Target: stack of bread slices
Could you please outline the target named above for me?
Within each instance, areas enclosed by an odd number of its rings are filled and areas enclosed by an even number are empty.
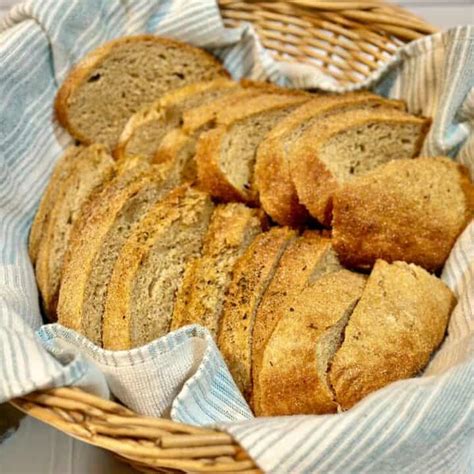
[[[92,52],[76,66],[58,92],[55,105],[58,120],[78,142],[59,158],[32,225],[29,247],[46,316],[78,331],[103,348],[118,350],[138,347],[185,325],[201,324],[214,336],[236,382],[257,415],[327,413],[349,408],[369,393],[397,379],[413,376],[424,368],[443,339],[455,296],[433,273],[441,269],[455,241],[474,213],[474,190],[465,170],[446,157],[418,158],[430,121],[406,112],[404,103],[365,92],[341,94],[311,93],[248,81],[234,82],[216,59],[200,49],[152,35],[118,39]]]

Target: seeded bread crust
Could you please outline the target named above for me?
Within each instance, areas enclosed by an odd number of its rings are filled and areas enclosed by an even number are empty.
[[[332,197],[345,180],[338,177],[334,171],[319,156],[326,145],[336,137],[340,137],[349,133],[356,133],[358,128],[366,126],[389,125],[394,129],[395,127],[412,126],[418,128],[413,145],[408,145],[409,150],[403,152],[400,140],[400,146],[396,148],[398,154],[391,157],[383,153],[378,156],[372,153],[370,164],[366,161],[362,163],[369,170],[392,159],[411,158],[418,155],[430,125],[430,120],[414,116],[395,110],[352,110],[329,116],[322,121],[314,123],[316,130],[308,129],[298,141],[293,149],[293,155],[290,161],[291,176],[297,192],[299,200],[307,208],[311,215],[325,225],[330,225],[332,218]],[[343,158],[348,162],[357,161],[357,154],[351,154]],[[373,140],[368,140],[364,145],[373,144]]]
[[[131,156],[135,154],[133,150],[134,142],[142,140],[153,140],[156,147],[153,154],[145,157],[152,159],[158,148],[160,141],[160,137],[166,135],[166,131],[180,125],[183,109],[186,108],[186,101],[204,94],[213,92],[222,91],[225,95],[225,91],[230,91],[238,88],[238,84],[225,78],[219,78],[215,80],[191,84],[169,92],[151,104],[146,106],[130,117],[123,130],[119,138],[118,143],[114,151],[114,157],[118,159]],[[155,137],[151,137],[152,133]]]
[[[145,304],[146,294],[139,300],[135,299],[134,290],[139,274],[145,267],[146,262],[154,248],[163,244],[165,252],[172,249],[168,247],[167,237],[172,226],[177,223],[188,226],[194,240],[195,248],[199,250],[202,243],[203,234],[201,230],[205,228],[212,210],[212,204],[208,196],[188,186],[184,185],[172,191],[169,195],[150,210],[135,229],[124,245],[115,265],[109,286],[103,322],[103,344],[105,349],[120,350],[129,349],[143,344],[168,332],[172,313],[163,313],[164,309],[157,305],[155,309],[155,322],[156,328],[151,327],[149,332],[141,338],[134,334],[133,327],[139,323],[132,320],[132,305],[139,302]],[[178,286],[182,277],[178,280],[174,279],[174,284]],[[196,257],[196,255],[188,254],[185,259]],[[166,296],[174,298],[172,294]]]
[[[448,158],[418,158],[414,160],[397,160],[390,162],[363,176],[359,177],[344,185],[334,196],[333,227],[334,246],[344,264],[353,267],[371,267],[379,258],[390,262],[400,260],[417,264],[430,271],[437,271],[443,266],[458,236],[474,216],[474,187],[465,168]]]
[[[218,337],[218,346],[237,385],[248,401],[251,397],[252,336],[256,313],[261,300],[273,277],[283,253],[291,242],[296,238],[296,233],[288,228],[275,227],[267,232],[258,235],[246,251],[238,260],[234,266],[232,279],[224,305]]]
[[[245,251],[252,241],[262,230],[261,217],[258,210],[248,208],[242,204],[232,203],[220,206],[215,209],[208,231],[204,240],[202,255],[188,264],[176,301],[171,328],[173,330],[189,324],[199,324],[207,328],[214,337],[216,337],[221,317],[224,300],[230,281],[235,262]]]
[[[305,223],[309,217],[309,213],[299,201],[297,193],[291,177],[290,162],[292,155],[292,150],[297,138],[317,120],[321,117],[352,108],[393,108],[404,110],[406,105],[401,101],[385,99],[368,92],[359,92],[340,95],[321,95],[302,105],[280,122],[260,145],[258,149],[255,167],[255,184],[258,192],[261,205],[274,221],[281,225],[286,225],[297,227]]]
[[[306,288],[292,301],[292,305],[281,318],[264,349],[262,365],[257,378],[259,385],[260,401],[256,416],[278,416],[296,414],[332,413],[336,411],[337,405],[327,379],[327,372],[331,361],[331,357],[341,343],[344,329],[357,302],[362,295],[366,277],[346,270],[341,270],[321,276],[313,285]]]
[[[73,124],[69,115],[69,106],[73,96],[76,91],[89,77],[93,72],[115,49],[127,44],[134,43],[144,43],[155,42],[165,46],[179,49],[200,58],[201,62],[208,64],[208,71],[215,70],[211,76],[218,77],[218,76],[229,77],[229,75],[218,61],[211,55],[203,50],[175,40],[151,35],[136,35],[138,36],[123,37],[106,43],[91,52],[75,66],[63,83],[57,94],[54,105],[57,117],[62,126],[68,130],[70,134],[80,141],[85,144],[91,144],[95,141],[95,137],[87,136]],[[112,149],[115,147],[115,143],[105,144]],[[118,127],[118,134],[123,127],[123,125]]]
[[[345,331],[344,341],[334,357],[329,373],[330,382],[335,392],[337,401],[342,409],[347,410],[368,394],[396,380],[411,377],[420,372],[427,364],[433,351],[438,347],[444,337],[450,313],[455,303],[455,297],[443,282],[416,265],[399,262],[391,264],[378,259],[368,280],[361,298],[353,312]]]

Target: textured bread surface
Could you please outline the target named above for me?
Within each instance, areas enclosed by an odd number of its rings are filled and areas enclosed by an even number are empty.
[[[29,236],[28,250],[31,261],[35,265],[41,241],[47,228],[51,211],[56,201],[58,193],[63,183],[69,176],[75,164],[76,159],[82,151],[82,147],[70,146],[58,160],[41,199],[33,221]]]
[[[252,203],[256,200],[253,178],[255,159],[258,146],[268,133],[276,124],[296,107],[309,99],[306,95],[266,95],[252,99],[218,116],[220,126],[201,134],[196,149],[196,158],[199,186],[213,196],[224,201],[238,201]]]
[[[169,92],[151,104],[146,106],[130,117],[119,138],[117,146],[114,151],[114,156],[119,159],[125,157],[138,156],[153,160],[162,140],[170,130],[181,125],[183,112],[188,109],[198,106],[203,103],[209,102],[238,88],[237,83],[224,78],[220,78],[213,81],[194,83]]]
[[[252,353],[252,376],[253,380],[252,405],[255,412],[260,412],[260,386],[259,376],[263,360],[264,350],[275,328],[283,316],[288,312],[303,289],[325,274],[341,268],[331,247],[330,240],[322,237],[315,231],[306,231],[304,236],[292,241],[283,254],[272,280],[263,296],[256,314],[253,330]]]
[[[231,278],[232,270],[237,259],[243,254],[250,243],[262,229],[260,216],[258,211],[236,202],[218,206],[214,212],[203,245],[202,256],[190,262],[187,266],[183,280],[177,296],[171,328],[173,330],[189,324],[199,324],[207,328],[215,338],[217,334],[224,300]]]
[[[448,158],[418,158],[414,160],[397,160],[386,164],[363,176],[358,177],[344,185],[334,196],[333,227],[334,246],[343,262],[350,266],[364,267],[373,265],[378,258],[391,262],[401,260],[417,264],[430,271],[439,270],[446,260],[458,236],[473,217],[474,209],[474,188],[465,169]]]
[[[283,253],[296,236],[295,232],[287,228],[274,227],[267,232],[258,235],[242,256],[237,261],[232,272],[232,280],[224,304],[218,336],[218,346],[238,387],[249,401],[251,395],[252,337],[256,313],[263,296],[274,275]]]
[[[68,251],[60,294],[58,308],[59,321],[64,325],[82,333],[98,346],[102,345],[102,320],[108,288],[114,265],[125,241],[132,231],[134,225],[139,221],[146,211],[168,191],[173,183],[166,179],[161,169],[156,166],[150,166],[146,160],[116,177],[110,184],[89,203],[85,218],[74,227]]]
[[[311,126],[295,144],[290,162],[292,179],[298,194],[299,201],[307,208],[311,215],[326,225],[330,225],[332,214],[332,196],[342,184],[373,169],[382,164],[395,159],[410,158],[418,155],[429,126],[429,120],[413,116],[397,110],[352,110],[329,116]]]
[[[203,240],[213,207],[208,195],[185,185],[174,190],[164,199],[153,206],[135,228],[123,246],[115,264],[109,285],[103,322],[103,343],[105,348],[119,350],[139,346],[165,334],[169,331],[177,289],[181,283],[185,267],[190,260],[199,256]]]
[[[54,205],[51,210],[47,228],[41,241],[36,264],[36,275],[44,309],[48,318],[52,320],[56,320],[56,307],[58,299],[62,275],[62,271],[64,259],[73,226],[80,216],[82,209],[95,193],[100,191],[103,185],[112,178],[116,170],[114,161],[102,145],[93,145],[82,149],[75,159],[75,166],[57,191]]]
[[[77,139],[86,144],[101,143],[114,150],[120,134],[129,118],[143,106],[152,102],[167,92],[194,82],[209,80],[229,76],[219,62],[205,51],[177,41],[152,35],[144,35],[120,38],[107,43],[88,54],[71,72],[58,92],[55,103],[56,114],[61,124]]]
[[[305,223],[309,216],[308,211],[300,202],[291,175],[290,160],[292,156],[293,147],[306,130],[312,126],[314,122],[335,113],[352,109],[360,109],[365,108],[374,109],[387,108],[404,109],[404,102],[385,99],[368,92],[359,92],[336,95],[319,95],[302,105],[278,123],[270,132],[258,148],[255,167],[255,185],[258,192],[261,205],[274,221],[281,225],[299,226]],[[312,127],[313,133],[317,134],[317,127]]]
[[[296,414],[318,414],[334,412],[338,407],[327,379],[327,373],[333,356],[342,342],[343,332],[354,306],[361,296],[365,283],[366,277],[346,270],[340,270],[322,276],[296,296],[279,321],[264,349],[262,364],[257,378],[258,382],[259,403],[256,416],[276,416]]]
[[[443,282],[416,265],[399,262],[391,264],[378,259],[369,277],[361,298],[354,310],[345,331],[344,340],[341,347],[337,352],[330,367],[329,379],[338,403],[342,409],[348,409],[368,394],[396,380],[414,376],[426,366],[432,353],[439,345],[444,337],[450,313],[455,303],[454,295]]]

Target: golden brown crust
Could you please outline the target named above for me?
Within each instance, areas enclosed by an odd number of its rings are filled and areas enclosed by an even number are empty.
[[[262,365],[264,349],[274,329],[283,315],[292,305],[296,297],[310,281],[314,268],[330,247],[330,240],[322,238],[318,232],[306,231],[304,236],[290,243],[282,257],[273,279],[264,295],[256,314],[253,335],[252,351],[253,355],[252,366],[252,378],[253,390],[251,403],[255,413],[260,411],[260,397],[258,376]],[[287,284],[291,280],[291,285]]]
[[[68,148],[57,162],[42,197],[37,211],[34,218],[30,232],[28,249],[31,262],[35,265],[39,250],[41,241],[48,224],[50,213],[58,197],[58,193],[64,181],[68,176],[75,164],[75,159],[80,152],[80,147],[72,146]]]
[[[282,254],[289,244],[296,236],[295,232],[287,228],[275,227],[269,231],[257,236],[245,253],[236,263],[233,270],[233,276],[224,305],[218,337],[218,346],[226,362],[237,385],[246,398],[250,399],[251,391],[252,335],[256,312],[261,299],[271,281]]]
[[[432,353],[440,344],[444,336],[450,313],[455,303],[454,295],[443,282],[415,265],[398,262],[391,264],[378,260],[368,280],[362,296],[354,311],[346,328],[344,342],[335,356],[329,372],[329,377],[336,395],[337,401],[342,409],[348,409],[368,394],[396,380],[414,376],[426,366]]]
[[[404,124],[415,124],[420,126],[419,137],[412,156],[417,156],[429,126],[429,119],[418,117],[394,110],[381,110],[377,111],[353,110],[332,115],[320,122],[317,122],[307,130],[294,146],[292,158],[290,162],[291,176],[301,203],[307,208],[311,215],[325,225],[330,225],[332,216],[332,196],[339,188],[341,182],[320,159],[319,154],[326,142],[339,134],[345,133],[354,128],[368,124],[389,123],[393,125]]]
[[[83,143],[87,144],[91,144],[90,138],[85,136],[78,130],[74,128],[69,119],[68,114],[68,102],[75,89],[81,85],[87,78],[90,74],[92,70],[96,67],[112,52],[115,47],[132,42],[153,41],[170,45],[191,51],[205,59],[214,63],[221,75],[230,77],[228,73],[222,66],[217,59],[210,54],[203,50],[181,42],[168,38],[151,35],[138,35],[136,36],[122,37],[108,42],[92,51],[87,55],[75,66],[61,86],[57,93],[54,104],[56,115],[60,124],[65,128],[77,139]]]
[[[324,95],[318,96],[302,105],[277,125],[260,145],[257,154],[255,170],[255,181],[261,204],[265,210],[277,224],[298,227],[307,221],[309,214],[305,207],[300,203],[291,175],[290,163],[292,144],[292,137],[297,129],[302,126],[308,127],[309,123],[324,115],[349,108],[364,107],[405,109],[405,105],[402,101],[388,100],[365,91],[357,93],[350,93],[339,95]]]
[[[342,270],[322,276],[312,285],[306,288],[293,300],[291,308],[281,318],[264,349],[262,364],[257,380],[259,384],[260,401],[256,416],[275,416],[305,414],[321,414],[335,412],[337,407],[333,394],[326,380],[326,368],[318,370],[324,356],[317,348],[324,336],[336,327],[341,320],[347,318],[361,295],[365,284],[365,276]],[[337,330],[343,332],[342,324]]]
[[[343,186],[334,196],[333,225],[334,246],[343,262],[348,266],[363,267],[371,267],[378,258],[391,262],[397,260],[415,263],[430,271],[435,271],[441,268],[448,256],[458,236],[473,217],[472,197],[474,193],[474,187],[463,168],[448,158],[420,158],[413,160],[396,160],[380,167],[368,174],[355,179]]]
[[[189,84],[180,88],[172,90],[151,104],[144,107],[139,111],[130,117],[123,130],[119,138],[117,145],[112,153],[116,159],[121,159],[129,156],[127,149],[129,143],[136,134],[139,134],[142,126],[154,121],[162,121],[166,126],[168,112],[175,106],[179,106],[180,104],[191,96],[214,90],[233,88],[237,87],[237,83],[225,78],[219,78],[212,81],[206,81]]]

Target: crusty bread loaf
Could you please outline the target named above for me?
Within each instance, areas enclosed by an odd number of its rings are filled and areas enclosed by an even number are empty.
[[[207,328],[214,337],[216,337],[222,311],[224,299],[231,279],[232,270],[236,261],[245,251],[254,238],[262,229],[260,212],[237,202],[218,206],[214,212],[203,245],[202,256],[188,263],[181,286],[178,292],[171,326],[172,330],[191,324],[199,324]]]
[[[348,409],[368,394],[396,380],[413,376],[420,372],[427,364],[433,351],[439,346],[445,333],[449,316],[455,301],[453,294],[443,282],[416,265],[399,262],[389,264],[380,260],[375,264],[360,300],[353,312],[346,328],[342,345],[335,355],[329,371],[330,383],[334,390],[338,404],[343,409]]]
[[[264,349],[261,367],[256,379],[258,384],[255,389],[259,395],[259,403],[256,407],[256,416],[275,416],[297,414],[329,413],[336,411],[337,407],[333,392],[327,379],[327,373],[333,357],[342,342],[344,329],[355,306],[362,294],[366,277],[346,270],[340,270],[322,276],[292,299],[291,307],[285,307],[285,312],[278,323]]]
[[[124,243],[137,223],[148,209],[166,193],[175,182],[169,180],[159,166],[150,166],[146,160],[142,159],[134,166],[121,173],[90,201],[81,219],[75,224],[71,237],[64,268],[58,306],[58,319],[61,324],[82,333],[97,345],[102,346],[102,320],[109,283],[115,262]]]
[[[330,225],[332,216],[332,196],[343,183],[356,176],[362,175],[382,164],[394,159],[411,158],[418,155],[429,126],[429,120],[394,110],[353,110],[333,115],[316,122],[302,135],[293,148],[293,155],[290,161],[292,179],[298,194],[299,201],[307,208],[311,215],[326,225]]]
[[[84,206],[94,193],[98,192],[107,181],[112,178],[115,172],[115,162],[102,145],[93,145],[82,149],[75,159],[75,164],[68,177],[62,183],[55,196],[55,202],[49,217],[47,228],[41,241],[36,264],[36,276],[42,299],[44,309],[49,319],[56,320],[56,308],[62,274],[62,269],[71,231]]]
[[[268,94],[263,96],[258,96],[243,103],[224,113],[219,115],[219,126],[212,130],[201,134],[196,149],[196,158],[199,186],[213,196],[226,201],[238,201],[250,203],[255,202],[256,196],[253,184],[253,175],[256,151],[259,145],[266,135],[280,120],[297,107],[308,100],[308,95],[290,95]]]
[[[391,108],[404,109],[404,102],[385,99],[368,92],[361,92],[336,95],[320,95],[300,106],[275,126],[260,145],[257,154],[255,168],[255,183],[262,208],[280,225],[300,226],[307,220],[309,214],[305,207],[299,202],[296,190],[291,177],[289,161],[292,157],[292,150],[293,146],[306,130],[311,127],[314,122],[337,112],[353,109],[368,108],[372,109],[383,108]]]
[[[287,228],[276,227],[257,236],[244,254],[239,258],[234,267],[230,286],[224,304],[218,336],[218,345],[236,383],[246,399],[250,399],[251,395],[252,339],[256,313],[262,298],[274,275],[283,253],[296,236],[295,232]]]
[[[345,185],[334,195],[333,225],[334,246],[342,261],[349,266],[364,267],[373,265],[378,258],[391,262],[397,260],[415,263],[431,271],[441,269],[457,237],[474,216],[474,188],[465,169],[448,158],[437,158],[420,158],[413,160],[397,160],[386,164],[363,176],[356,178]]]
[[[143,106],[152,102],[167,92],[191,83],[229,76],[218,61],[205,51],[177,41],[152,35],[143,35],[120,38],[107,43],[88,54],[71,72],[58,92],[55,103],[56,114],[61,124],[77,139],[86,144],[97,142],[102,143],[110,149],[114,149],[120,134],[129,118]]]
[[[332,249],[330,240],[322,237],[317,232],[307,231],[302,237],[290,243],[282,257],[272,280],[262,299],[256,315],[253,332],[252,361],[252,377],[253,389],[251,402],[255,411],[260,413],[260,383],[258,377],[260,373],[263,361],[264,350],[276,326],[286,312],[291,312],[294,302],[305,287],[312,284],[322,275],[342,269]]]
[[[114,267],[107,295],[105,311],[103,318],[103,344],[105,348],[118,350],[127,349],[145,344],[156,338],[164,335],[169,331],[175,300],[176,292],[182,280],[185,267],[188,261],[199,256],[203,239],[213,208],[212,202],[206,194],[184,185],[171,192],[165,199],[154,205],[135,228],[123,246]]]
[[[29,245],[28,249],[31,262],[35,265],[41,241],[47,229],[50,215],[52,209],[57,200],[59,191],[64,181],[69,177],[71,170],[75,165],[76,158],[82,153],[82,147],[70,146],[58,160],[55,166],[46,188],[43,194],[37,211],[33,221],[29,236]]]
[[[113,155],[118,159],[126,157],[139,156],[151,160],[155,157],[161,141],[168,131],[181,125],[183,112],[188,109],[199,106],[239,88],[238,84],[225,78],[221,78],[211,81],[194,83],[169,92],[151,104],[147,105],[130,117],[121,134]]]

